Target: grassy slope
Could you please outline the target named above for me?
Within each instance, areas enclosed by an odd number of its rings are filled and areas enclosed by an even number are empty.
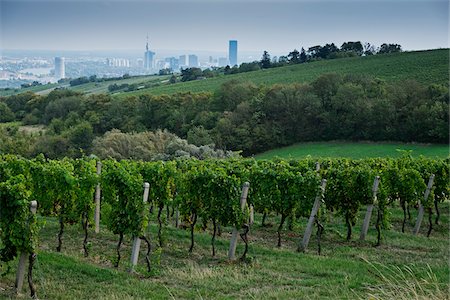
[[[318,61],[304,64],[238,74],[230,75],[223,75],[210,79],[172,84],[165,84],[169,76],[145,76],[98,83],[90,83],[68,88],[88,93],[108,93],[107,87],[111,84],[135,83],[139,84],[153,82],[160,82],[160,86],[129,92],[121,92],[116,95],[119,97],[125,97],[131,95],[137,95],[149,93],[159,95],[191,91],[189,92],[215,91],[220,85],[229,80],[234,79],[241,81],[251,81],[257,84],[268,84],[302,82],[309,82],[315,79],[323,73],[360,74],[369,74],[385,80],[392,81],[414,79],[425,84],[435,83],[448,84],[449,78],[449,49],[444,49],[412,52],[364,57],[359,57]],[[29,91],[37,91],[49,90],[59,85],[52,84],[32,88],[6,91],[0,91],[0,96],[4,96]]]
[[[251,81],[257,84],[268,84],[302,82],[310,82],[325,73],[356,74],[369,74],[388,81],[394,81],[410,79],[414,79],[425,84],[435,83],[448,84],[449,78],[449,54],[448,49],[412,52],[384,55],[377,55],[369,57],[359,57],[320,61],[304,64],[283,67],[238,74],[216,77],[210,79],[172,84],[128,93],[123,93],[119,96],[136,95],[147,93],[160,95],[161,94],[168,94],[191,91],[191,92],[212,91],[216,90],[220,85],[229,80],[234,79],[241,81]]]
[[[42,91],[54,88],[58,86],[58,84],[54,83],[50,84],[48,84],[37,86],[26,88],[12,89],[8,90],[0,89],[0,96],[8,96],[16,94],[28,92],[32,92],[36,93]]]
[[[70,88],[70,89],[86,93],[92,93],[96,94],[101,93],[109,93],[108,88],[109,85],[116,84],[120,85],[123,84],[132,84],[143,85],[147,83],[155,83],[163,81],[168,80],[168,76],[141,76],[137,77],[134,77],[126,79],[122,79],[95,83],[89,83],[76,86]]]
[[[346,157],[356,159],[368,157],[397,157],[401,156],[401,152],[396,150],[412,150],[412,155],[416,157],[421,155],[429,157],[434,157],[445,158],[449,156],[449,145],[434,145],[412,144],[390,143],[377,143],[363,142],[359,143],[343,142],[312,142],[310,143],[303,143],[272,150],[256,155],[256,158],[263,159],[269,159],[275,157],[298,159],[308,156],[315,157]]]
[[[124,84],[132,84],[143,85],[147,83],[160,83],[168,80],[169,76],[159,76],[152,75],[148,76],[142,76],[134,77],[126,79],[122,79],[100,82],[95,83],[93,82],[71,87],[67,83],[59,84],[55,83],[49,84],[33,87],[21,89],[0,90],[0,96],[8,96],[14,94],[22,93],[30,91],[40,94],[44,94],[48,93],[52,90],[57,87],[66,87],[72,90],[78,91],[86,93],[92,93],[96,94],[101,93],[109,93],[108,86],[114,84],[114,83],[119,85]]]
[[[189,230],[176,229],[170,225],[164,231],[166,244],[162,253],[154,249],[152,260],[154,271],[150,274],[146,273],[143,258],[145,247],[143,242],[137,275],[129,275],[127,271],[131,244],[130,237],[126,238],[122,250],[122,263],[118,270],[113,269],[111,261],[115,256],[115,246],[118,238],[103,228],[99,235],[93,236],[90,258],[84,258],[81,249],[82,234],[79,226],[67,226],[62,253],[56,253],[57,219],[48,219],[42,234],[41,247],[35,269],[34,276],[40,299],[237,299],[354,299],[360,297],[367,300],[370,287],[381,287],[386,290],[389,284],[376,276],[376,270],[365,261],[386,266],[411,266],[417,278],[425,278],[428,265],[436,276],[441,289],[446,293],[449,287],[449,270],[448,266],[449,248],[448,228],[449,222],[449,201],[441,207],[441,225],[436,226],[430,238],[425,237],[427,227],[424,221],[419,237],[400,232],[402,213],[397,207],[391,217],[393,230],[385,232],[385,239],[382,246],[374,247],[376,231],[370,228],[367,242],[357,241],[364,211],[360,211],[360,220],[354,228],[354,239],[350,242],[345,241],[345,225],[340,217],[334,216],[325,222],[325,234],[322,240],[322,255],[316,255],[316,241],[312,235],[308,251],[304,254],[295,252],[297,242],[306,226],[306,219],[301,219],[293,231],[283,230],[283,247],[276,248],[276,226],[263,228],[259,226],[261,219],[259,214],[249,236],[250,240],[249,254],[253,259],[251,264],[231,264],[226,261],[230,228],[226,229],[217,241],[217,258],[211,258],[210,235],[199,230],[196,234],[196,245],[192,254],[188,255],[189,239]],[[14,273],[0,279],[0,298],[8,298],[13,294]],[[407,223],[407,232],[411,232],[416,213],[413,209],[411,221]],[[154,241],[157,229],[152,225],[150,229]],[[269,223],[280,221],[276,216],[270,216]],[[238,254],[243,251],[242,241],[238,241]]]

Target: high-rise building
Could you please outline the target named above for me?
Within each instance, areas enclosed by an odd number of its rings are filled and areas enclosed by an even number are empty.
[[[238,64],[237,55],[238,48],[237,41],[238,40],[230,40],[229,43],[229,58],[230,66],[232,67]]]
[[[198,67],[199,65],[198,61],[198,57],[195,55],[189,55],[189,67]]]
[[[146,70],[150,70],[153,69],[153,59],[155,54],[156,53],[149,50],[148,39],[148,35],[147,37],[146,50],[144,56],[144,67]]]
[[[65,78],[65,61],[64,57],[55,57],[54,62],[55,60],[55,71],[54,73],[57,80]]]
[[[170,58],[166,58],[165,61],[166,62],[169,64],[169,68],[173,71],[178,71],[179,67],[179,60],[174,57],[168,57]]]
[[[186,55],[181,55],[179,58],[179,66],[182,67],[186,67],[188,66],[187,57]]]

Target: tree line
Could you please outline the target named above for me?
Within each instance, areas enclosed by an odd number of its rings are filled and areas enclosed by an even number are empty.
[[[284,66],[289,65],[305,63],[319,60],[361,56],[369,56],[379,54],[385,54],[402,52],[402,47],[398,44],[390,44],[384,43],[378,48],[369,43],[362,44],[360,41],[349,41],[343,43],[340,48],[333,43],[329,44],[312,46],[306,50],[302,47],[300,51],[295,49],[287,54],[279,57],[273,57],[266,51],[264,51],[260,60],[233,66],[228,65],[225,67],[214,67],[203,71],[199,68],[191,68],[181,69],[181,81],[188,81],[212,77],[223,74],[228,75]]]
[[[27,93],[0,98],[1,122],[20,121],[24,124],[45,124],[46,130],[33,138],[14,127],[0,126],[0,153],[22,153],[27,156],[41,152],[51,157],[80,156],[80,149],[86,153],[92,153],[95,138],[99,138],[116,128],[126,134],[164,129],[197,146],[212,145],[219,149],[241,151],[243,155],[251,155],[267,150],[299,142],[337,140],[359,140],[437,143],[447,143],[449,138],[448,87],[440,85],[424,85],[414,81],[388,83],[372,76],[325,74],[308,84],[277,84],[270,86],[258,86],[250,82],[233,81],[225,82],[215,93],[184,93],[156,96],[148,94],[120,99],[107,95],[85,95],[69,90],[56,90],[45,96]],[[27,152],[33,146],[33,151]]]

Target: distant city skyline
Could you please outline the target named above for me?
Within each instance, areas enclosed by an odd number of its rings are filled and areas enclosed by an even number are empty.
[[[338,47],[345,41],[355,41],[368,42],[377,46],[386,43],[400,43],[404,50],[417,50],[448,47],[449,2],[445,0],[362,0],[358,1],[318,0],[314,1],[298,0],[266,1],[248,0],[238,1],[174,0],[166,1],[156,0],[112,1],[103,0],[63,1],[31,0],[0,0],[0,49],[35,50],[51,50],[132,51],[144,49],[147,33],[149,37],[150,49],[158,53],[159,49],[227,52],[229,40],[239,40],[239,52],[252,52],[287,53],[293,50],[334,42]]]

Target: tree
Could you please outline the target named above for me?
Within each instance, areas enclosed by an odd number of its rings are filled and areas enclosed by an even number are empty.
[[[297,64],[300,63],[300,54],[298,50],[294,49],[293,51],[288,54],[289,62],[289,63],[293,64]]]
[[[340,50],[344,52],[353,52],[360,56],[363,54],[363,47],[360,41],[353,42],[349,41],[350,42],[345,42],[341,45],[341,49]]]
[[[317,58],[321,57],[319,55],[322,47],[320,45],[316,45],[318,46],[315,46],[308,48],[308,54],[313,58]]]
[[[169,80],[169,83],[172,84],[176,83],[177,81],[177,79],[175,75],[172,75]]]
[[[385,43],[381,45],[379,51],[378,49],[378,54],[382,54],[393,53],[400,52],[402,51],[401,46],[402,45],[396,44],[387,44]]]
[[[229,65],[227,65],[224,69],[224,75],[228,75],[231,74],[231,69]]]
[[[262,69],[266,69],[271,67],[271,63],[270,54],[266,51],[264,51],[263,54],[262,59],[261,57],[260,64]]]
[[[5,103],[1,102],[0,103],[0,123],[13,121],[15,117],[13,112],[11,110]]]
[[[202,76],[203,76],[202,70],[199,68],[194,68],[196,67],[192,68],[181,69],[181,77],[182,77],[181,81],[183,81],[183,82],[195,80]]]
[[[80,149],[87,151],[91,148],[93,139],[94,139],[93,129],[90,123],[86,121],[83,121],[78,124],[70,128],[62,134],[66,137],[69,142],[71,147],[75,153],[78,153]]]
[[[367,43],[364,44],[364,55],[368,56],[370,55],[374,55],[376,53],[375,46],[367,42]]]
[[[190,129],[187,134],[187,139],[188,143],[193,144],[197,146],[209,145],[214,144],[214,143],[208,131],[202,126],[195,126]]]
[[[280,56],[278,60],[278,63],[284,65],[289,61],[288,57],[284,56]]]
[[[335,45],[334,43],[330,43],[332,44],[327,44],[319,49],[319,57],[324,59],[331,58],[335,58],[331,56],[339,51],[339,50]]]
[[[253,71],[260,70],[260,65],[258,61],[253,61],[255,62],[246,63],[242,63],[239,67],[239,71],[240,73],[244,72],[248,72]],[[281,60],[281,57],[280,58]]]
[[[172,70],[173,69],[167,68],[163,68],[165,69],[160,69],[159,71],[159,75],[169,75],[173,73]]]
[[[74,79],[69,82],[70,86],[75,86],[83,84],[88,83],[90,82],[88,78],[84,76],[82,77],[81,77]]]
[[[307,55],[305,49],[302,47],[299,58],[300,59],[300,63],[303,63],[307,61]]]

